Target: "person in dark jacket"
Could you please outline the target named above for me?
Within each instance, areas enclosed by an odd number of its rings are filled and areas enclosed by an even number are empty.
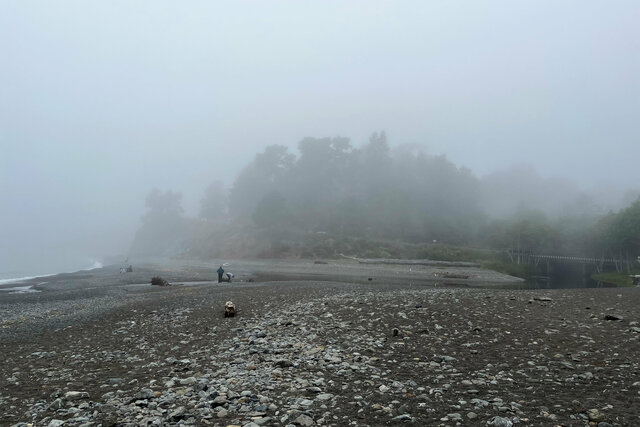
[[[224,270],[222,266],[220,266],[217,271],[218,275],[218,283],[220,283],[224,280],[223,279]]]

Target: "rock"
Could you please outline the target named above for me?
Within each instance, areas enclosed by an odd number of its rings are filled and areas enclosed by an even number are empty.
[[[293,366],[293,362],[289,360],[285,359],[280,359],[274,362],[274,366],[282,368],[289,367]]]
[[[48,407],[48,409],[52,411],[55,411],[62,408],[63,406],[63,402],[61,398],[56,398]]]
[[[183,418],[185,413],[185,409],[184,406],[181,406],[179,407],[169,414],[169,418],[174,419],[178,419]]]
[[[495,416],[489,423],[490,426],[497,427],[512,427],[513,423],[510,419],[497,416]]]
[[[65,421],[56,419],[52,419],[47,425],[47,427],[57,427],[61,426],[65,424]]]
[[[378,388],[380,392],[384,393],[388,391],[389,389],[390,388],[384,385],[380,385],[382,386],[378,386],[380,387]]]
[[[619,321],[623,320],[623,317],[619,315],[615,314],[606,314],[604,317],[605,320],[614,321]]]
[[[134,397],[137,399],[152,399],[156,397],[154,391],[150,389],[141,389]]]
[[[323,401],[330,400],[333,396],[332,394],[328,393],[320,393],[322,394],[318,394],[316,398],[321,401]]]
[[[182,379],[178,382],[182,385],[192,385],[197,383],[197,379],[194,377],[190,377]]]
[[[227,403],[227,397],[223,395],[220,395],[213,399],[213,400],[211,403],[212,406],[221,406]]]
[[[477,418],[479,416],[474,412],[468,412],[466,415],[468,419],[473,420]]]
[[[580,401],[576,400],[574,400],[572,401],[572,405],[571,407],[574,412],[579,413],[585,412],[586,410]]]
[[[403,415],[399,415],[391,419],[394,421],[411,421],[412,419],[412,417],[408,414],[401,414]]]
[[[587,410],[587,415],[590,421],[597,422],[603,422],[607,420],[607,418],[605,414],[594,408],[595,409],[591,409]]]
[[[310,417],[304,414],[302,414],[293,420],[293,424],[295,425],[306,426],[311,426],[315,424],[314,420]]]
[[[449,364],[451,364],[457,361],[458,360],[454,357],[453,357],[446,355],[439,355],[441,356],[436,356],[432,359],[436,362],[439,362]]]
[[[71,401],[89,398],[89,394],[87,392],[77,391],[68,391],[70,392],[66,392],[64,396],[65,400]]]
[[[590,372],[584,372],[586,373],[579,374],[578,377],[585,380],[589,380],[593,379],[594,375]]]

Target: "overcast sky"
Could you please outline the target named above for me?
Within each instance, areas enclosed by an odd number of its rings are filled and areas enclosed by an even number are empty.
[[[636,1],[507,1],[493,2],[433,1],[202,2],[122,1],[4,1],[0,4],[0,272],[18,264],[56,258],[52,254],[62,252],[89,257],[126,251],[144,208],[144,196],[154,187],[184,192],[187,210],[193,212],[204,188],[218,178],[231,185],[236,172],[267,144],[279,143],[293,147],[305,136],[348,136],[358,146],[375,130],[386,130],[391,144],[424,143],[432,154],[445,154],[457,164],[469,167],[479,176],[520,163],[529,163],[544,176],[563,176],[588,187],[606,182],[623,189],[640,183],[640,3]]]

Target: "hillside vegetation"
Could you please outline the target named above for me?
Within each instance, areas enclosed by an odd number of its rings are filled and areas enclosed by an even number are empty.
[[[148,210],[131,249],[134,254],[179,255],[203,258],[283,257],[332,258],[342,253],[361,257],[428,258],[437,260],[476,261],[490,267],[520,275],[526,274],[521,267],[507,265],[504,253],[509,248],[556,255],[635,258],[640,254],[640,197],[619,211],[604,212],[582,193],[569,191],[567,185],[557,185],[545,204],[542,192],[518,199],[513,196],[523,184],[522,177],[513,180],[510,188],[508,176],[502,176],[497,186],[495,176],[479,180],[467,169],[456,166],[445,157],[428,155],[420,146],[403,146],[391,151],[384,133],[374,133],[368,144],[355,149],[347,138],[306,138],[299,142],[297,157],[281,145],[270,145],[242,170],[228,191],[221,182],[214,182],[204,194],[198,219],[183,216],[180,193],[155,190],[147,197]],[[529,183],[528,188],[542,188],[548,192],[549,182],[540,181],[538,186]],[[498,203],[503,215],[492,214]],[[562,195],[564,205],[557,204]]]

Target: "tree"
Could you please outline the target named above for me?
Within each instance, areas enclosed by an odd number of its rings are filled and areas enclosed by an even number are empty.
[[[147,208],[149,209],[144,218],[148,219],[155,217],[179,217],[184,212],[181,204],[182,194],[177,192],[174,192],[170,190],[164,191],[154,188],[148,195],[145,203]]]
[[[606,240],[609,244],[612,250],[624,255],[629,255],[634,258],[640,255],[640,197],[632,205],[627,208],[622,210],[614,216],[606,232]]]
[[[172,255],[183,251],[185,243],[188,239],[186,220],[182,216],[183,210],[181,204],[182,194],[168,190],[164,191],[153,189],[147,197],[145,203],[149,211],[144,215],[142,227],[137,230],[131,250],[135,254]]]
[[[205,195],[200,202],[200,212],[199,216],[202,218],[212,220],[220,219],[226,217],[228,208],[228,197],[222,181],[217,180],[210,184],[205,191]]]
[[[345,197],[346,183],[349,170],[349,165],[351,146],[348,138],[337,137],[333,138],[313,138],[307,137],[300,141],[298,145],[300,156],[291,171],[288,182],[290,186],[286,189],[292,208],[296,214],[295,218],[299,226],[309,229],[325,229],[333,220],[330,216],[331,208],[338,201]]]
[[[280,145],[272,145],[265,148],[264,152],[256,155],[252,163],[245,167],[235,180],[229,196],[229,211],[234,217],[250,218],[254,212],[258,203],[268,194],[273,191],[287,185],[286,180],[295,162],[295,156],[289,153],[287,147]]]
[[[295,161],[295,156],[289,153],[287,147],[282,145],[273,145],[266,147],[264,153],[257,154],[254,161],[255,169],[260,173],[261,177],[271,184],[277,183],[291,168]]]
[[[252,217],[256,225],[263,227],[272,227],[285,224],[288,218],[288,212],[286,200],[278,191],[273,191],[263,197],[257,205]]]

